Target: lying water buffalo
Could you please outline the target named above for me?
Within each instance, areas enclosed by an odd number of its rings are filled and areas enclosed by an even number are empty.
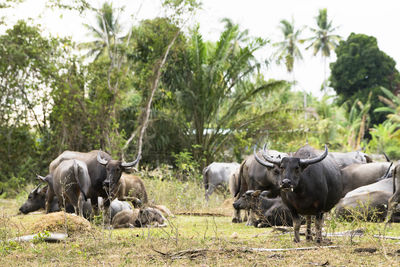
[[[104,204],[107,208],[110,203],[110,192],[114,191],[117,185],[123,171],[128,170],[136,165],[140,158],[139,156],[135,161],[126,163],[118,160],[113,160],[110,155],[102,151],[94,150],[86,153],[71,151],[65,151],[49,164],[49,174],[52,174],[59,164],[64,160],[77,159],[82,161],[86,164],[91,181],[91,185],[87,197],[91,199],[92,204],[96,210],[98,206],[97,200],[99,196],[105,199]]]
[[[280,194],[283,201],[288,207],[292,214],[295,234],[294,241],[299,243],[300,239],[299,231],[301,222],[299,214],[306,215],[307,228],[306,235],[306,240],[312,240],[311,229],[311,216],[315,216],[316,232],[316,242],[322,242],[322,235],[321,231],[323,222],[323,213],[331,210],[339,201],[342,195],[343,186],[342,182],[340,169],[335,161],[331,157],[327,157],[328,153],[328,149],[325,145],[325,150],[323,154],[317,155],[314,149],[307,145],[302,147],[292,157],[284,157],[283,159],[271,158],[267,153],[263,153],[264,160],[259,157],[255,154],[257,161],[261,164],[267,167],[272,163],[278,167],[280,171],[279,179],[280,189]]]
[[[386,217],[387,211],[388,201],[392,194],[393,186],[393,179],[384,179],[375,183],[360,187],[347,193],[344,198],[341,199],[335,208],[335,212],[336,216],[351,220],[355,218],[370,221],[382,221]],[[395,214],[392,219],[396,222],[400,221],[399,214]]]
[[[391,163],[387,162],[373,162],[375,163],[357,164],[353,164],[342,169],[342,176],[343,186],[342,197],[351,191],[359,187],[374,183],[382,179],[384,175],[389,175]]]
[[[110,205],[110,219],[112,220],[116,214],[124,210],[132,210],[132,206],[128,203],[130,202],[122,201],[116,199],[112,201]]]
[[[241,165],[240,168],[237,191],[235,193],[235,199],[237,199],[242,195],[248,190],[266,190],[270,192],[269,197],[276,197],[279,193],[279,187],[277,182],[279,177],[280,172],[280,168],[271,163],[265,162],[265,166],[258,163],[255,157],[256,153],[254,150],[254,155],[249,156]],[[273,150],[269,150],[269,152],[273,158],[280,159],[287,156],[287,154]],[[234,217],[231,222],[240,222],[240,210],[235,210]],[[246,225],[253,225],[253,215],[250,209],[250,214]]]
[[[48,185],[47,185],[43,187],[42,188],[40,184],[38,186],[29,193],[28,198],[18,210],[24,214],[26,214],[36,211],[40,209],[45,209],[46,205],[46,199],[48,187]],[[55,212],[60,211],[60,209],[58,205],[58,199],[54,198],[50,206],[50,212]]]
[[[288,208],[283,203],[281,197],[272,198],[268,198],[268,191],[261,192],[260,190],[249,190],[233,203],[235,209],[253,210],[258,219],[253,226],[259,227],[282,226],[292,226],[293,224],[291,214]]]
[[[207,202],[210,196],[218,186],[226,187],[229,183],[229,179],[232,173],[233,173],[239,168],[240,164],[235,162],[230,163],[220,162],[214,162],[209,165],[203,169],[203,179],[205,190],[205,198]]]
[[[112,225],[114,229],[121,228],[125,228],[142,227],[154,225],[159,226],[165,226],[165,221],[166,221],[164,217],[159,210],[152,208],[146,208],[144,209],[124,210],[116,214],[112,220]]]
[[[73,205],[76,214],[83,216],[83,207],[84,201],[86,201],[91,183],[86,164],[82,161],[75,159],[70,160],[65,160],[59,163],[52,173],[44,177],[38,177],[49,184],[46,202],[46,212],[49,213],[50,211],[54,196],[57,196],[59,206],[62,207],[67,203]]]
[[[112,193],[114,199],[115,197],[120,200],[133,201],[135,207],[139,207],[139,206],[148,204],[148,198],[145,186],[143,182],[140,177],[129,174],[122,174],[116,189],[116,193]]]

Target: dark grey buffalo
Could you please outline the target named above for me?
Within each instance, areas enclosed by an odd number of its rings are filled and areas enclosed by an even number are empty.
[[[77,159],[82,161],[86,164],[91,181],[91,185],[87,197],[91,199],[92,204],[96,210],[98,206],[97,200],[99,196],[105,199],[104,204],[107,208],[110,204],[111,194],[116,189],[119,180],[123,171],[127,171],[136,165],[140,158],[139,156],[134,162],[124,162],[117,160],[113,160],[109,154],[99,150],[94,150],[86,153],[71,151],[65,151],[49,164],[49,173],[52,174],[57,166],[64,160]]]
[[[331,152],[329,153],[329,157],[331,157],[336,161],[340,168],[343,168],[350,165],[355,164],[361,164],[368,163],[372,162],[372,160],[368,155],[364,153],[359,151],[354,151],[356,152]]]
[[[258,219],[254,225],[254,226],[259,227],[282,226],[292,226],[293,224],[292,218],[289,209],[283,203],[281,197],[271,198],[267,196],[269,192],[265,191],[261,192],[260,190],[249,190],[233,203],[234,208],[236,209],[253,210]]]
[[[210,196],[218,186],[227,187],[229,183],[229,179],[232,174],[239,168],[240,164],[235,162],[230,163],[220,162],[214,162],[209,165],[203,169],[203,180],[205,191],[205,198],[207,202]]]
[[[288,207],[291,212],[293,220],[295,236],[294,241],[299,243],[300,239],[299,231],[301,223],[300,215],[305,215],[307,224],[306,237],[307,240],[312,240],[311,229],[311,216],[315,216],[316,232],[316,242],[322,242],[322,235],[321,231],[323,222],[323,213],[331,210],[339,201],[342,195],[343,186],[342,182],[340,169],[335,161],[331,157],[327,157],[328,153],[328,149],[325,145],[325,150],[323,154],[317,155],[316,150],[307,145],[300,148],[293,156],[280,159],[272,158],[266,153],[263,154],[264,160],[254,154],[258,162],[268,167],[272,163],[278,167],[280,171],[279,180],[281,198]]]
[[[47,185],[43,187],[39,184],[38,186],[29,193],[28,198],[24,203],[18,210],[24,214],[27,214],[36,211],[40,209],[45,209],[46,205],[46,199],[48,187],[48,185]],[[51,204],[50,207],[50,212],[53,212],[60,211],[58,204],[58,199],[55,198]]]
[[[343,185],[342,198],[349,192],[359,187],[374,183],[382,179],[386,175],[387,177],[390,173],[390,169],[391,163],[387,162],[372,162],[374,163],[358,164],[353,164],[342,169],[342,177]]]
[[[263,191],[266,190],[270,192],[269,197],[276,197],[279,193],[279,187],[277,182],[280,172],[280,168],[271,163],[265,162],[265,166],[259,164],[253,154],[246,159],[242,163],[240,167],[238,181],[238,186],[236,187],[236,191],[234,195],[236,200],[248,190],[259,190]],[[273,150],[269,150],[269,152],[273,158],[280,159],[287,156],[287,154]],[[240,210],[234,209],[234,216],[231,222],[240,222]],[[250,209],[249,217],[246,225],[254,225],[253,213]]]
[[[55,195],[58,199],[58,203],[60,207],[65,207],[67,203],[71,204],[74,208],[77,215],[83,216],[83,209],[84,201],[86,201],[91,184],[90,178],[86,164],[82,161],[75,159],[70,160],[65,160],[59,163],[52,173],[44,177],[38,177],[49,184],[49,189],[46,201],[46,211],[48,214]]]

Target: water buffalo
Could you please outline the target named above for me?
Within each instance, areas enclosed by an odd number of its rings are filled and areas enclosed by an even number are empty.
[[[341,169],[348,166],[356,163],[359,164],[369,163],[373,161],[372,160],[368,155],[364,153],[359,151],[354,151],[356,152],[330,152],[329,155],[331,157],[335,160]]]
[[[36,211],[40,209],[45,209],[46,201],[46,197],[48,188],[48,184],[41,188],[41,184],[38,185],[38,186],[29,193],[28,198],[24,203],[18,210],[24,214],[27,214]],[[55,212],[60,211],[60,209],[58,205],[58,200],[56,197],[52,202],[50,206],[50,212]]]
[[[384,219],[387,213],[387,203],[392,194],[393,186],[393,179],[383,179],[379,181],[365,186],[360,187],[349,192],[338,203],[335,208],[335,212],[336,216],[351,220],[355,218],[369,220],[380,221]],[[396,213],[392,221],[398,222],[400,218]]]
[[[112,201],[110,205],[110,219],[112,220],[116,214],[124,210],[132,210],[132,206],[126,201],[121,201],[117,199],[116,199]]]
[[[280,171],[280,177],[279,181],[281,198],[288,207],[292,215],[294,227],[294,241],[299,243],[300,239],[299,231],[301,222],[299,214],[306,215],[307,228],[306,235],[306,240],[312,240],[311,229],[311,216],[315,216],[316,232],[316,242],[322,242],[322,235],[323,213],[331,210],[339,201],[342,195],[343,186],[342,182],[340,169],[335,161],[331,157],[327,157],[328,153],[328,149],[325,145],[325,150],[321,155],[317,155],[314,149],[308,145],[300,148],[293,156],[280,159],[270,157],[267,153],[263,153],[264,161],[255,152],[254,154],[258,162],[267,167],[272,163],[278,167]]]
[[[97,200],[99,196],[105,199],[104,206],[108,207],[110,204],[110,192],[113,192],[119,181],[122,171],[128,170],[137,164],[140,158],[139,156],[135,161],[126,163],[118,160],[113,160],[109,154],[99,150],[94,150],[86,153],[71,151],[65,151],[49,164],[49,174],[52,174],[57,166],[64,160],[77,159],[86,163],[90,178],[91,184],[87,197],[90,198],[93,206],[97,210],[98,205]]]
[[[157,226],[165,226],[165,221],[166,221],[164,217],[159,210],[152,208],[143,208],[145,209],[124,210],[116,214],[112,220],[112,225],[114,229],[121,228],[126,228],[141,227],[150,226],[154,224]]]
[[[346,167],[342,169],[342,177],[343,185],[342,198],[349,192],[359,187],[374,183],[382,179],[386,174],[386,176],[390,174],[389,170],[390,170],[391,163],[387,162],[372,162],[374,163],[358,164],[353,164]]]
[[[292,226],[293,224],[291,214],[288,208],[283,204],[282,200],[279,196],[275,198],[270,198],[266,195],[270,192],[266,191],[261,192],[260,190],[249,190],[233,203],[235,209],[253,210],[258,219],[255,225],[257,227],[283,226]]]
[[[276,197],[279,193],[279,187],[277,182],[280,172],[280,168],[272,164],[265,161],[265,165],[262,165],[257,162],[254,155],[250,155],[241,165],[240,168],[238,184],[237,190],[235,193],[235,199],[237,199],[242,195],[248,190],[259,190],[263,191],[266,190],[270,192],[268,197]],[[287,156],[287,154],[273,150],[269,150],[269,152],[273,158],[280,159]],[[231,222],[240,222],[240,212],[235,209],[234,217]],[[252,212],[250,209],[249,217],[246,225],[254,225]]]
[[[140,177],[129,174],[122,174],[120,179],[116,188],[116,192],[112,194],[114,199],[115,198],[120,200],[133,201],[136,208],[142,205],[146,205],[148,202],[148,198],[145,186],[143,182]]]
[[[232,173],[234,173],[239,167],[241,165],[235,162],[230,163],[220,162],[214,162],[209,165],[203,169],[203,179],[205,190],[205,198],[207,202],[210,196],[218,186],[226,187],[229,183],[229,179]]]
[[[385,221],[386,223],[392,220],[393,214],[395,211],[400,199],[400,164],[398,164],[394,167],[393,172],[393,178],[392,182],[393,186],[392,187],[393,189],[392,194],[389,200],[388,201],[388,212],[387,217]]]
[[[76,214],[83,216],[83,209],[84,201],[86,201],[91,183],[87,167],[84,162],[76,159],[66,160],[59,163],[59,165],[54,169],[53,173],[45,177],[38,177],[49,184],[48,192],[46,202],[46,212],[49,213],[54,196],[57,196],[59,205],[61,207],[65,206],[66,203],[73,205]]]

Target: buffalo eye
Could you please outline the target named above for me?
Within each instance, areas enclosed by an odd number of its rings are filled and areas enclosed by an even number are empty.
[[[279,169],[275,169],[274,172],[274,174],[279,175],[280,174],[280,170]]]

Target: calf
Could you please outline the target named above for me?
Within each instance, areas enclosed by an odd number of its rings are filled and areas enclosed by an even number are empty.
[[[259,220],[255,222],[254,226],[259,227],[282,226],[292,226],[293,224],[292,218],[289,209],[283,204],[282,200],[279,196],[275,198],[269,198],[266,196],[270,193],[267,191],[262,192],[259,190],[249,190],[233,203],[235,209],[253,210],[255,214]]]
[[[132,210],[132,208],[129,202],[123,201],[121,201],[117,199],[116,199],[112,201],[110,205],[110,216],[111,222],[112,220],[116,214],[124,210]]]
[[[55,169],[53,173],[43,177],[38,177],[49,184],[49,190],[46,202],[46,212],[50,213],[50,205],[53,200],[54,196],[57,196],[59,205],[61,208],[67,202],[74,206],[75,212],[78,215],[83,215],[83,205],[90,187],[90,179],[86,164],[82,161],[74,159],[72,160],[66,160],[61,162]]]
[[[126,228],[141,227],[150,226],[154,224],[157,226],[165,226],[165,219],[161,212],[156,209],[150,208],[146,208],[144,209],[124,210],[116,214],[112,220],[112,224],[114,229],[121,228]]]
[[[232,173],[234,173],[239,167],[241,165],[235,162],[231,163],[218,162],[214,162],[209,165],[203,169],[203,179],[205,190],[205,198],[208,202],[209,197],[218,186],[222,186],[226,187],[229,183],[229,179]]]
[[[148,204],[148,198],[145,186],[142,180],[137,176],[129,174],[122,174],[118,184],[116,192],[113,194],[113,198],[117,198],[121,200],[133,201],[135,207]]]

